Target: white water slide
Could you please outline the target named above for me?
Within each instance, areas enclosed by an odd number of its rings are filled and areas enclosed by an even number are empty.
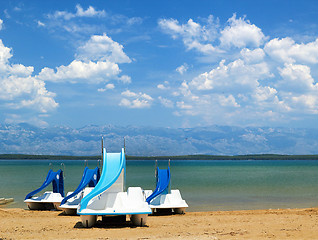
[[[82,199],[76,213],[81,215],[82,223],[84,227],[91,227],[97,222],[97,216],[108,216],[129,215],[131,220],[134,225],[141,226],[146,225],[147,215],[153,213],[145,200],[145,195],[140,187],[129,187],[126,193],[124,190],[124,186],[126,166],[126,162],[124,149],[122,149],[121,153],[107,153],[105,147],[103,150],[103,166],[100,180],[93,190]]]

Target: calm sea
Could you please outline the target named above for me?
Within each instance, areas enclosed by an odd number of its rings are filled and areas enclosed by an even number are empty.
[[[171,188],[180,190],[183,198],[187,201],[189,207],[188,211],[238,210],[249,209],[301,208],[318,206],[318,161],[280,161],[171,161]],[[85,166],[85,161],[78,161],[67,160],[63,161],[35,160],[0,160],[0,197],[13,197],[15,202],[5,207],[26,207],[23,201],[26,194],[41,186],[50,168],[55,171],[61,168],[65,173],[65,192],[73,191],[79,183]],[[155,161],[127,161],[126,186],[139,186],[145,189],[155,189]],[[88,167],[93,168],[98,165],[98,161],[88,161]],[[168,165],[168,161],[160,161],[159,166],[165,169]],[[46,189],[51,190],[51,186]]]

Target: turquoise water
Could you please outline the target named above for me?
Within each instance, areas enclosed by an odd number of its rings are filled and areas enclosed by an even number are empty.
[[[187,201],[190,211],[237,210],[252,209],[300,208],[318,206],[318,161],[171,161],[171,188],[180,190],[183,198]],[[84,161],[73,161],[69,160],[61,161],[35,160],[0,160],[0,197],[13,197],[16,201],[6,207],[20,207],[25,208],[23,201],[26,194],[39,187],[43,182],[50,167],[55,171],[60,168],[64,169],[61,163],[65,165],[65,192],[72,191],[76,188],[80,181],[85,165]],[[126,187],[133,186],[139,186],[145,189],[155,189],[155,161],[127,161],[126,182]],[[88,165],[91,169],[98,165],[98,161],[88,161]],[[163,168],[168,166],[168,161],[160,161],[159,166]],[[47,190],[51,190],[50,186]]]

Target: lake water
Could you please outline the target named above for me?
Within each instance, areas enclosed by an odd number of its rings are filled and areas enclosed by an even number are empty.
[[[240,210],[247,209],[262,209],[295,208],[314,207],[318,206],[318,161],[280,161],[171,161],[171,188],[180,190],[183,198],[187,201],[189,207],[188,211]],[[63,163],[65,167],[65,178],[64,182],[65,193],[74,190],[79,183],[83,173],[85,161],[75,160],[56,161],[48,160],[0,160],[0,197],[13,197],[15,202],[5,207],[27,207],[23,202],[26,195],[33,190],[41,186],[50,168],[55,171],[61,168],[64,170]],[[155,161],[127,161],[126,186],[139,186],[145,189],[155,189]],[[88,161],[88,166],[93,169],[98,165],[98,161]],[[159,161],[159,166],[165,169],[168,165],[168,161]],[[52,190],[51,185],[46,190]]]

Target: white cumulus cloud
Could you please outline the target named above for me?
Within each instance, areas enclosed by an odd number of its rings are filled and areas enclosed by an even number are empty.
[[[239,107],[239,105],[236,101],[235,97],[231,94],[227,96],[221,95],[217,96],[219,97],[219,101],[220,105],[225,106],[235,107]]]
[[[103,10],[100,11],[95,9],[94,7],[90,6],[85,10],[79,5],[80,4],[76,5],[76,12],[74,13],[69,12],[65,11],[57,11],[52,14],[49,14],[48,17],[51,18],[56,18],[54,19],[62,18],[66,20],[69,20],[76,17],[104,17],[106,16],[106,12]]]
[[[161,19],[158,23],[159,27],[177,41],[181,39],[187,50],[196,49],[196,54],[200,54],[205,63],[210,64],[205,66],[208,71],[204,71],[193,77],[191,73],[186,71],[183,65],[175,70],[182,74],[184,80],[178,88],[167,89],[163,83],[156,86],[160,89],[169,90],[175,101],[175,115],[180,116],[198,116],[206,124],[230,124],[240,125],[278,123],[286,123],[318,113],[318,73],[317,69],[318,59],[318,38],[312,41],[297,42],[290,37],[276,38],[265,36],[261,28],[252,23],[245,17],[237,17],[235,13],[227,22],[224,28],[217,22],[203,23],[201,18],[199,23],[191,19],[186,22],[182,23],[175,19]],[[214,47],[209,50],[204,50],[204,47]],[[206,29],[214,29],[207,34]]]
[[[180,66],[175,70],[182,75],[187,71],[189,67],[188,66],[185,62],[184,64]]]
[[[159,96],[158,98],[161,104],[166,107],[169,108],[173,108],[174,104],[172,101],[166,98]]]
[[[153,98],[147,94],[141,92],[137,93],[128,90],[125,91],[120,94],[125,97],[120,101],[119,106],[130,108],[146,108],[150,107],[153,101]]]
[[[303,113],[305,113],[318,114],[318,96],[315,92],[315,94],[305,94],[293,96],[290,97],[290,100],[295,110],[296,109],[303,109]]]
[[[113,79],[126,83],[132,82],[130,76],[125,75],[119,76],[121,71],[117,63],[130,63],[131,61],[129,57],[123,52],[123,46],[113,40],[105,34],[102,35],[94,35],[85,43],[77,49],[77,53],[74,60],[68,65],[64,66],[64,65],[56,67],[56,69],[48,68],[46,67],[42,69],[38,76],[42,80],[56,82],[84,83],[91,84],[95,84],[103,82],[107,82]]]
[[[200,52],[205,54],[209,54],[213,53],[218,50],[210,43],[215,39],[218,25],[218,21],[214,21],[213,16],[210,16],[207,21],[209,23],[203,26],[190,18],[186,24],[180,24],[177,20],[173,19],[159,19],[158,23],[161,29],[168,34],[170,34],[174,39],[181,38],[184,44],[188,50],[194,49]]]
[[[224,60],[220,62],[219,66],[213,69],[209,72],[206,72],[201,74],[190,82],[190,86],[191,86],[199,90],[211,90],[213,89],[219,92],[240,91],[244,91],[255,88],[259,85],[258,80],[271,76],[269,69],[266,63],[246,64],[242,59],[238,59],[226,65]]]
[[[38,26],[41,27],[45,27],[46,26],[45,23],[41,22],[42,21],[37,21]]]
[[[8,67],[9,66],[8,63],[9,59],[12,57],[11,50],[11,49],[5,46],[4,45],[1,39],[0,40],[0,69],[4,69]]]
[[[245,61],[245,62],[250,63],[260,62],[264,60],[265,56],[265,53],[263,49],[259,48],[252,50],[245,48],[243,49],[242,49],[240,53]]]
[[[0,38],[0,104],[5,107],[13,109],[17,109],[26,108],[33,109],[37,112],[46,113],[51,111],[58,107],[58,103],[54,101],[55,93],[49,92],[46,88],[44,81],[40,80],[36,76],[32,76],[34,68],[32,67],[27,67],[21,64],[10,64],[10,59],[12,56],[11,49],[5,46]]]
[[[131,83],[131,77],[127,75],[123,75],[117,78],[117,80],[121,81],[123,83],[127,84]]]
[[[80,83],[78,82],[87,83],[95,83],[106,82],[118,75],[120,71],[118,65],[114,63],[107,61],[94,62],[90,61],[89,62],[85,62],[74,60],[69,65],[65,66],[60,66],[56,68],[56,71],[50,68],[43,68],[39,74],[39,79],[47,81],[58,82],[63,82]]]
[[[183,43],[188,50],[196,50],[200,53],[205,55],[212,56],[224,55],[228,49],[232,47],[239,48],[257,48],[263,45],[267,39],[260,28],[253,24],[244,17],[237,18],[235,13],[227,22],[227,25],[222,29],[217,18],[216,20],[211,14],[207,19],[201,19],[200,23],[190,19],[184,25],[175,19],[160,19],[158,22],[159,27],[166,33],[172,36],[173,39],[182,39]]]
[[[308,64],[318,64],[318,38],[314,41],[306,44],[304,43],[297,44],[292,38],[286,37],[287,38],[280,39],[276,38],[269,41],[265,46],[265,52],[269,55],[274,59],[278,60],[282,62],[292,63],[297,62]]]
[[[76,4],[76,10],[77,10],[75,15],[81,17],[102,17],[106,16],[106,12],[104,10],[100,11],[96,10],[95,9],[94,7],[90,6],[85,10],[81,7],[82,6],[78,4],[77,6]]]
[[[100,92],[104,92],[108,90],[111,90],[115,88],[115,85],[110,83],[106,85],[105,88],[101,88],[97,90]]]
[[[164,83],[163,84],[159,84],[158,83],[157,88],[161,90],[165,90],[170,89],[169,82],[168,81],[164,81]]]
[[[262,102],[270,100],[272,100],[276,97],[277,91],[276,89],[268,86],[262,87],[264,86],[260,86],[255,89],[253,95],[252,93],[252,98],[256,99],[254,100],[253,101],[257,100],[255,101],[257,102]]]
[[[85,61],[89,60],[94,61],[105,61],[105,60],[116,63],[130,63],[131,59],[125,54],[123,50],[123,46],[117,42],[114,41],[109,37],[105,34],[101,35],[94,35],[82,46],[77,49],[76,59]]]
[[[296,93],[302,92],[303,93],[314,90],[318,90],[317,85],[318,84],[314,84],[314,80],[312,76],[311,77],[310,69],[309,67],[305,65],[285,64],[284,68],[279,68],[279,74],[281,75],[282,79],[283,80],[278,81],[277,85],[281,90]]]
[[[220,40],[222,46],[230,47],[232,46],[240,48],[251,46],[253,47],[257,47],[261,46],[264,42],[265,41],[265,37],[263,33],[260,28],[259,29],[256,25],[252,24],[247,20],[244,17],[236,18],[236,14],[235,14],[228,20],[229,26],[225,27],[225,29],[221,31],[221,35]]]

